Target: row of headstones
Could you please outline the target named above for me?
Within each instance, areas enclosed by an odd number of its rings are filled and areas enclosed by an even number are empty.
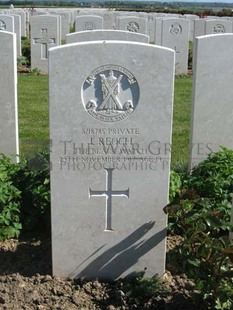
[[[127,30],[148,35],[150,38],[150,42],[155,42],[155,20],[161,18],[180,18],[189,20],[190,24],[189,40],[193,41],[194,23],[195,20],[199,19],[198,15],[183,14],[185,15],[177,14],[151,13],[121,12],[114,11],[113,13],[103,9],[101,10],[81,10],[77,11],[69,10],[69,11],[49,9],[45,10],[38,9],[30,14],[33,16],[43,14],[60,14],[62,18],[62,40],[69,32],[69,26],[74,25],[75,32],[80,31],[99,29],[110,29]],[[224,26],[224,21],[232,21],[232,17],[221,17],[221,18],[210,16],[205,19],[218,19],[219,21],[218,25],[213,25],[212,29],[207,29],[207,33],[203,28],[204,33],[198,35],[223,32],[229,32],[229,26]]]
[[[99,29],[110,29],[127,30],[144,34],[147,34],[150,38],[150,42],[155,42],[158,37],[155,33],[155,24],[157,19],[172,18],[176,18],[187,19],[190,23],[189,40],[193,41],[194,24],[195,20],[199,20],[198,15],[180,14],[145,13],[127,12],[110,12],[106,10],[83,10],[45,9],[36,9],[32,10],[24,9],[11,9],[9,10],[0,10],[0,14],[10,15],[11,14],[15,14],[21,17],[21,35],[25,36],[29,35],[29,29],[30,17],[38,15],[59,15],[61,19],[61,38],[65,40],[66,36],[70,31],[70,28],[74,26],[75,31],[81,31]],[[199,26],[197,22],[197,35],[201,35],[215,33],[220,33],[232,32],[232,27],[230,23],[233,19],[230,17],[218,17],[208,16],[205,20],[212,19],[218,20],[218,23],[205,27],[201,22]],[[229,24],[224,22],[229,21]],[[159,24],[157,28],[159,29]]]
[[[146,35],[146,20],[142,18],[132,17],[125,17],[119,18],[120,29],[126,29],[121,31],[113,30],[101,30],[103,22],[103,17],[88,16],[81,16],[76,18],[76,23],[80,26],[75,29],[80,30],[88,28],[86,25],[95,24],[94,30],[79,31],[71,34],[66,35],[66,42],[70,43],[95,40],[125,40],[126,38],[132,40],[149,43],[149,36]],[[176,51],[176,74],[187,74],[188,70],[189,34],[189,21],[184,19],[173,19],[169,18],[165,19],[160,18],[155,21],[156,45],[172,48]],[[48,48],[60,45],[59,34],[59,17],[45,15],[31,18],[31,64],[32,68],[38,68],[46,73],[48,69],[47,53]],[[211,32],[210,29],[216,28],[220,28],[218,20],[198,20],[196,25],[200,22],[202,26],[205,25],[205,30],[203,34]],[[140,27],[144,24],[144,31],[136,31],[130,30],[126,25],[131,25],[136,22]],[[232,22],[228,21],[223,21],[226,31],[232,32]],[[122,33],[125,31],[131,34]],[[194,28],[199,30],[198,26]],[[200,31],[198,33],[200,36]]]
[[[105,37],[99,31],[97,35],[80,35],[68,34],[73,21],[75,24],[75,32],[90,30],[104,29],[104,22],[108,22],[105,27],[109,29],[117,28],[122,30],[140,34],[148,35],[148,40],[154,42],[158,45],[171,48],[176,51],[176,74],[187,74],[188,70],[188,58],[189,42],[190,38],[206,34],[217,33],[228,33],[232,32],[232,21],[222,19],[216,20],[199,20],[197,15],[187,15],[181,16],[173,14],[162,15],[150,14],[142,13],[138,16],[119,16],[120,12],[114,13],[102,13],[103,16],[89,15],[84,15],[75,17],[74,11],[67,12],[59,10],[50,11],[52,10],[30,12],[22,10],[4,10],[5,15],[0,20],[1,30],[10,31],[13,29],[19,29],[21,24],[21,34],[24,36],[28,28],[30,19],[31,37],[31,69],[37,68],[44,72],[48,72],[48,65],[47,56],[49,47],[60,46],[62,37],[66,39],[67,43],[75,42],[79,42],[83,40],[113,39],[118,36],[114,34],[111,36],[108,30]],[[20,31],[17,30],[17,55],[21,55]],[[16,15],[13,18],[8,15],[14,12],[22,16]],[[45,13],[46,11],[47,15],[35,16],[36,14],[40,15]],[[17,26],[14,26],[15,19],[17,19]],[[51,14],[57,14],[53,17]],[[129,15],[129,12],[124,14]]]
[[[51,153],[51,192],[53,271],[54,275],[84,278],[98,278],[115,280],[120,277],[144,273],[148,276],[160,275],[164,273],[165,265],[166,218],[163,208],[168,202],[174,82],[175,51],[153,45],[124,41],[92,41],[84,44],[69,44],[49,50],[50,137],[53,147]],[[198,36],[195,46],[195,57],[191,138],[191,165],[204,159],[209,152],[218,150],[220,144],[232,149],[233,141],[233,107],[232,103],[233,91],[233,34]],[[1,144],[1,153],[9,154],[18,153],[17,98],[16,85],[16,41],[15,34],[0,31],[1,107],[0,122]]]

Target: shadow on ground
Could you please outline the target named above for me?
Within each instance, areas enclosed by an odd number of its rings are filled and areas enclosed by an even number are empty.
[[[51,240],[46,236],[36,235],[38,236],[25,236],[17,241],[12,239],[5,241],[0,243],[0,275],[6,275],[14,273],[19,273],[20,275],[30,277],[34,275],[39,274],[44,275],[49,274],[51,275],[52,270],[51,247]]]

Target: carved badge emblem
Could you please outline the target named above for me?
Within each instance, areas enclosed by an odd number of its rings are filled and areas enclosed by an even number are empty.
[[[171,25],[169,30],[171,35],[175,35],[176,36],[181,34],[182,33],[182,29],[181,25],[177,24],[179,23],[175,23]]]
[[[84,21],[83,28],[84,31],[89,30],[94,30],[95,28],[95,24],[93,22],[89,21],[85,22]]]
[[[139,27],[138,23],[137,23],[133,21],[132,21],[128,23],[126,27],[126,31],[127,30],[131,32],[138,32],[139,31]]]
[[[104,122],[116,122],[124,119],[134,112],[139,100],[139,87],[137,81],[130,71],[120,66],[114,65],[104,65],[94,70],[86,79],[82,88],[82,102],[87,112],[93,117]]]
[[[221,24],[217,24],[213,27],[213,31],[211,32],[216,33],[225,33],[226,32],[225,27]]]

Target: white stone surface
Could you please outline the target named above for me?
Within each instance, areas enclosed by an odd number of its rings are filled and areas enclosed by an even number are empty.
[[[161,46],[162,44],[162,24],[163,18],[159,17],[158,16],[155,20],[155,38],[154,40],[155,44]]]
[[[27,36],[26,31],[26,12],[22,10],[14,9],[10,11],[11,13],[9,14],[13,14],[20,15],[21,19],[21,35],[22,37],[26,37]]]
[[[25,9],[26,17],[26,36],[29,37],[30,33],[30,25],[29,18],[30,20],[30,15],[29,11]]]
[[[154,13],[140,13],[139,12],[138,17],[146,19],[147,23],[147,33],[146,33],[149,37],[150,38],[149,41],[153,44],[155,40],[155,19],[156,17]]]
[[[152,14],[148,14],[147,19],[147,33],[150,39],[151,44],[152,43],[155,43],[155,16]]]
[[[185,19],[162,19],[162,31],[161,46],[168,47],[174,49],[176,52],[176,68],[175,70],[176,74],[187,74],[188,68],[188,60],[189,38],[189,21]]]
[[[145,276],[163,275],[165,265],[166,217],[162,209],[167,203],[169,189],[170,153],[174,72],[174,51],[148,44],[120,41],[98,41],[70,44],[49,50],[50,137],[52,141],[51,161],[52,165],[51,178],[53,275],[88,278],[115,279],[129,275],[137,275],[145,272]]]
[[[205,34],[217,34],[228,33],[232,33],[232,21],[222,20],[216,19],[214,20],[206,20],[205,23]]]
[[[194,38],[198,37],[199,36],[211,34],[231,33],[232,33],[232,21],[228,21],[223,19],[206,19],[208,18],[204,19],[195,20],[194,25]]]
[[[21,17],[20,15],[12,14],[9,16],[13,16],[14,20],[14,31],[16,35],[17,52],[17,56],[21,56],[22,55],[21,46]]]
[[[124,17],[118,17],[117,20],[117,29],[119,30],[123,30],[137,33],[146,34],[147,34],[147,21],[145,18],[141,18],[136,16],[126,16]]]
[[[84,15],[80,16],[77,16],[75,19],[75,32],[82,31],[99,29],[103,29],[103,19],[101,16],[89,15]]]
[[[192,120],[191,128],[190,151],[190,168],[194,166],[206,158],[208,154],[220,150],[219,146],[223,146],[233,149],[233,106],[232,102],[233,94],[233,34],[222,34],[220,35],[209,35],[196,38],[195,61],[194,66],[193,95]]]
[[[14,32],[14,18],[13,16],[5,15],[0,15],[0,31]]]
[[[106,29],[111,29],[109,30],[115,29],[115,17],[113,13],[114,12],[105,12],[101,14],[99,14],[103,19],[103,28]]]
[[[190,23],[189,28],[189,41],[193,42],[191,41],[193,41],[194,33],[194,21],[199,19],[199,16],[197,15],[186,14],[182,17],[188,19]]]
[[[147,24],[147,33],[146,33],[149,37],[150,38],[149,41],[151,44],[154,44],[155,38],[155,17],[156,17],[154,13],[149,13],[141,12],[137,14],[137,18],[138,17],[145,19]],[[135,13],[136,12],[132,13],[135,14]]]
[[[69,33],[66,37],[66,43],[72,43],[86,41],[107,40],[113,40],[134,41],[144,43],[149,43],[149,36],[137,33],[130,32],[126,31],[108,30],[91,30],[89,31],[83,31],[70,34]]]
[[[193,41],[195,44],[195,39],[196,37],[205,35],[205,25],[206,19],[197,19],[199,20],[195,20],[194,23],[194,36]]]
[[[0,31],[0,94],[1,92],[0,101],[0,137],[1,135],[0,144],[0,153],[10,156],[17,161],[16,155],[20,154],[19,153],[18,128],[18,120],[17,97],[17,78],[16,55],[16,34],[4,31]]]
[[[70,14],[69,12],[57,11],[53,11],[55,12],[50,12],[50,14],[59,15],[61,18],[61,39],[64,40],[66,39],[66,35],[70,32],[70,24],[71,26],[70,19]]]
[[[32,16],[30,20],[31,24],[31,69],[37,68],[43,72],[48,72],[48,48],[60,45],[60,16],[44,15],[38,15],[36,16]]]

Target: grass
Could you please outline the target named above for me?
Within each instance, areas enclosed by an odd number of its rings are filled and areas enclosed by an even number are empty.
[[[29,74],[25,75],[19,74],[18,79],[19,116],[20,153],[24,156],[29,157],[33,155],[38,150],[45,148],[49,143],[49,136],[48,97],[48,76],[44,75],[35,75]],[[172,153],[172,166],[180,165],[185,165],[188,161],[188,150],[190,126],[191,102],[191,98],[192,78],[189,76],[176,77],[175,85],[173,130]]]
[[[20,154],[24,156],[29,157],[38,150],[43,148],[48,145],[49,137],[49,125],[48,102],[48,76],[44,75],[22,75],[18,74],[18,94],[19,126],[20,148]]]
[[[180,77],[177,77],[175,81],[174,109],[173,112],[173,125],[172,148],[172,166],[180,165],[186,165],[188,161],[189,154],[188,153],[189,146],[190,128],[191,112],[192,80],[191,76],[184,76]]]

